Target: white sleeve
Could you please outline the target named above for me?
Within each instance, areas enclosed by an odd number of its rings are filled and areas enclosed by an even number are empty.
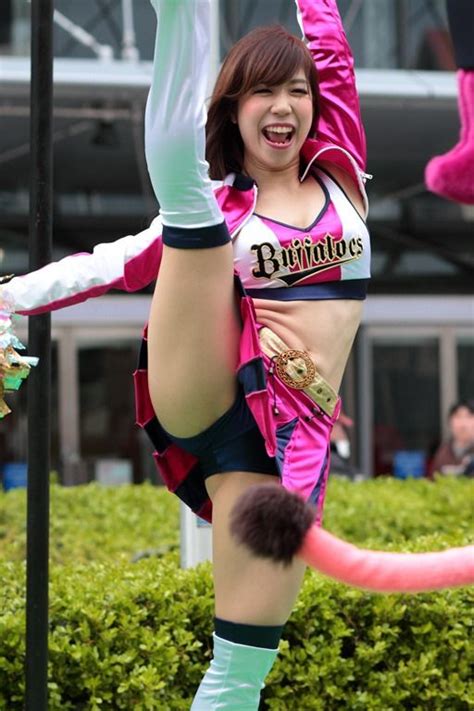
[[[130,235],[109,243],[98,244],[91,253],[78,253],[23,276],[16,277],[1,287],[0,296],[9,308],[15,312],[30,315],[54,310],[69,306],[103,294],[112,289],[135,291],[146,286],[155,279],[158,274],[162,251],[161,234],[162,230],[160,218],[156,218],[147,229],[135,235]]]

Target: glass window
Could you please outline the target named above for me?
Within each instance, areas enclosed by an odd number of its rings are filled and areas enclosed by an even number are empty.
[[[120,59],[122,55],[124,36],[122,3],[117,1],[107,3],[101,0],[56,0],[55,7],[60,12],[71,22],[90,33],[100,44],[109,46],[112,50],[115,59]],[[152,60],[154,44],[155,18],[154,12],[149,0],[133,0],[133,10],[132,15],[134,38],[141,60]],[[59,57],[92,58],[96,56],[92,50],[63,29],[57,25],[55,32],[54,54]],[[128,27],[129,32],[133,27]]]
[[[55,9],[79,28],[89,33],[100,43],[110,46],[116,59],[122,57],[123,39],[123,19],[121,3],[117,0],[55,0]],[[31,5],[27,0],[0,0],[0,55],[28,56],[30,52],[30,27]],[[133,0],[133,28],[141,59],[150,60],[153,54],[154,38],[154,13],[149,0]],[[56,22],[54,34],[54,55],[81,58],[94,58],[94,52]]]
[[[118,342],[114,340],[113,344],[101,345],[79,345],[80,414],[80,445],[81,457],[86,465],[89,480],[97,478],[101,469],[115,467],[124,476],[127,468],[132,481],[140,482],[147,478],[155,478],[153,461],[151,455],[152,448],[143,432],[135,424],[135,410],[132,374],[136,367],[139,342],[131,341]]]
[[[395,338],[377,338],[373,343],[374,443],[374,475],[396,473],[396,462],[413,461],[417,458],[421,465],[423,475],[427,472],[429,460],[439,439],[440,407],[439,352],[438,342],[436,338],[403,339]]]
[[[287,0],[261,0],[257,2],[253,0],[240,0],[236,2],[232,0],[220,0],[220,25],[221,53],[224,57],[237,40],[253,29],[258,26],[278,23],[284,26],[291,32],[297,36],[302,36],[296,18],[295,3]]]
[[[12,5],[10,0],[4,0],[0,6],[0,52],[3,53],[4,51],[8,52],[11,40],[12,18]]]
[[[9,6],[7,11],[9,27],[8,38],[8,45],[2,47],[1,54],[10,54],[24,56],[28,56],[30,52],[30,23],[31,5],[23,0],[2,0],[3,13],[5,13],[5,9]]]
[[[453,69],[452,53],[447,28],[444,0],[434,0],[428,3],[423,0],[396,3],[391,0],[366,0],[362,3],[351,0],[339,0],[338,5],[354,56],[357,67],[378,68],[394,68]],[[281,24],[297,36],[302,36],[296,17],[294,0],[238,0],[220,0],[221,22],[221,52],[223,57],[235,42],[256,26],[275,23]],[[384,38],[383,42],[378,41],[380,37]]]
[[[472,336],[466,336],[459,339],[457,348],[458,366],[458,393],[459,399],[474,399],[474,335]]]

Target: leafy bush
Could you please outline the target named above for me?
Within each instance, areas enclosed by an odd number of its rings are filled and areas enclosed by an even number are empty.
[[[148,486],[112,489],[91,486],[74,489],[52,488],[52,563],[50,593],[50,660],[49,711],[178,710],[189,708],[193,695],[210,658],[213,607],[211,569],[209,563],[184,571],[179,568],[175,548],[178,541],[178,505],[166,492]],[[274,711],[359,711],[467,711],[474,708],[473,590],[468,588],[415,596],[378,596],[347,588],[309,571],[294,611],[285,628],[278,658],[263,694],[262,709]],[[335,480],[329,488],[325,524],[328,529],[364,545],[424,550],[468,543],[473,503],[473,484],[467,481],[409,482],[378,480],[356,484]],[[22,544],[14,540],[19,533],[24,536],[24,491],[0,496],[0,525],[3,530],[0,599],[0,711],[15,711],[23,707],[24,623],[25,575]],[[172,551],[133,563],[130,559],[141,550],[171,547]]]
[[[309,572],[292,616],[285,628],[279,656],[264,692],[262,708],[276,711],[397,710],[467,711],[474,707],[472,625],[473,590],[466,589],[419,596],[377,596],[346,588]],[[189,709],[193,694],[210,658],[213,605],[210,564],[183,571],[167,556],[138,562],[54,567],[52,574],[50,600],[50,666],[49,711],[136,709],[168,711]],[[23,708],[24,617],[23,564],[1,563],[0,572],[3,583],[0,598],[0,708],[11,711]]]
[[[212,605],[210,566],[203,566],[200,570],[184,571],[179,569],[175,561],[166,558],[144,560],[135,564],[120,562],[111,564],[95,563],[52,568],[50,591],[50,658],[49,711],[75,709],[186,709],[202,674],[202,668],[210,654],[212,615]],[[3,583],[0,599],[0,709],[22,709],[24,646],[24,569],[21,563],[1,563],[0,571]]]
[[[56,485],[51,487],[50,551],[52,563],[127,560],[140,553],[163,553],[169,550],[177,550],[179,543],[179,501],[164,489],[147,485],[104,488],[94,483],[85,486],[66,488]],[[385,478],[355,483],[333,478],[329,484],[325,507],[324,526],[332,532],[358,544],[386,547],[412,545],[415,540],[434,533],[461,539],[471,531],[474,514],[474,480],[440,478],[434,483],[424,480],[401,481]],[[0,492],[0,560],[24,560],[26,546],[26,498],[24,490],[18,489],[6,493]]]
[[[97,484],[67,488],[56,485],[51,487],[50,555],[52,563],[63,564],[70,562],[105,561],[127,559],[136,554],[150,552],[165,552],[179,546],[179,506],[177,498],[171,495],[163,488],[157,488],[150,485],[133,486],[104,487]],[[24,560],[26,553],[26,494],[23,488],[0,494],[0,560]]]
[[[449,535],[450,540],[463,540],[466,536],[473,536],[474,504],[474,479],[439,477],[433,482],[425,479],[401,481],[387,476],[354,484],[340,479],[330,479],[325,507],[324,526],[336,535],[369,547],[380,546],[387,548],[394,544],[403,549],[407,548],[405,544],[433,534]]]

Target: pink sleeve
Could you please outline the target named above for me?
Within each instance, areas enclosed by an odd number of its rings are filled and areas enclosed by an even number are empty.
[[[110,243],[98,244],[91,253],[81,253],[70,256],[23,276],[16,277],[2,287],[2,297],[14,312],[26,315],[34,315],[67,307],[101,295],[112,289],[116,289],[131,292],[144,288],[156,278],[158,273],[162,254],[161,224],[158,218],[152,222],[149,228],[135,235],[130,235]]]
[[[295,0],[297,5],[298,21],[303,32],[304,38],[313,57],[319,75],[320,103],[321,112],[318,128],[318,138],[336,145],[348,151],[352,156],[361,170],[365,171],[366,161],[366,145],[365,134],[361,119],[359,101],[356,88],[353,57],[345,33],[337,6],[336,0]]]

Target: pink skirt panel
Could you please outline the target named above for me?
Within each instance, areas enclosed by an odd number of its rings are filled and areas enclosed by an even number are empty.
[[[271,403],[269,398],[266,374],[261,378],[261,382],[255,382],[247,390],[245,382],[243,382],[247,402],[261,432],[264,438],[267,452],[270,457],[274,457],[276,453],[276,445],[275,426]],[[252,366],[263,370],[264,364],[258,336],[259,328],[257,323],[253,303],[250,297],[242,296],[241,302],[242,332],[240,342],[240,360],[237,373],[244,373],[247,367],[248,371]]]
[[[272,406],[273,424],[278,444],[277,455],[282,467],[281,478],[283,486],[288,490],[299,494],[307,501],[311,501],[317,508],[316,522],[321,522],[325,494],[330,465],[330,437],[333,426],[339,415],[341,405],[339,399],[332,417],[325,413],[306,393],[288,387],[275,376],[269,376],[267,391]],[[285,429],[290,430],[289,422],[294,424],[287,442],[284,435]],[[270,359],[263,355],[267,374],[270,367]]]

